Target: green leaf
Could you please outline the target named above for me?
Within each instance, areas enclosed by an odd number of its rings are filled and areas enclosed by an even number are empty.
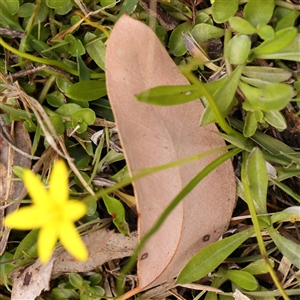
[[[267,213],[266,201],[267,201],[268,177],[266,163],[261,152],[258,148],[254,148],[254,149],[250,154],[247,163],[247,168],[246,170],[250,187],[251,195],[252,195],[257,215],[258,214],[263,214]]]
[[[76,54],[77,60],[77,64],[79,76],[79,80],[81,81],[85,81],[90,80],[90,75],[89,70],[85,63],[82,59],[78,52],[77,51],[77,56]]]
[[[67,89],[66,92],[66,96],[75,100],[80,101],[90,101],[95,100],[104,96],[107,94],[106,89],[105,81],[89,80],[85,80],[87,81],[82,81],[74,84]]]
[[[70,0],[46,0],[46,3],[49,8],[51,8],[56,9],[61,8],[67,5],[69,1]]]
[[[177,26],[172,32],[170,36],[169,43],[168,47],[169,45],[170,50],[173,55],[178,57],[184,55],[187,51],[187,49],[184,42],[182,37],[182,33],[184,33],[188,34],[188,33],[191,29],[191,24],[190,22],[186,22]]]
[[[113,222],[119,231],[121,233],[126,236],[130,236],[128,225],[125,219],[125,210],[121,202],[118,200],[114,198],[107,195],[103,195],[103,200],[108,212],[112,217]]]
[[[297,35],[297,29],[292,27],[293,28],[286,28],[276,32],[274,38],[270,40],[267,40],[262,43],[256,48],[253,51],[253,52],[257,58],[259,56],[258,55],[275,53],[283,49],[291,44]]]
[[[237,0],[215,0],[212,7],[212,12],[213,18],[216,23],[223,23],[227,21],[227,20],[235,15],[238,9],[239,1]]]
[[[266,25],[264,26],[260,28],[259,28],[257,32],[261,39],[266,40],[270,40],[274,39],[275,35],[274,29],[269,25]]]
[[[260,66],[262,67],[252,66],[246,66],[243,70],[242,74],[248,77],[264,80],[262,81],[277,83],[281,82],[286,81],[291,78],[292,74],[290,71],[285,70],[281,68],[266,67]]]
[[[260,111],[252,111],[254,112],[249,111],[246,116],[245,123],[243,131],[243,133],[245,137],[249,137],[253,135],[256,131],[258,123],[260,120],[260,118],[263,118],[263,113]]]
[[[63,40],[69,43],[69,47],[68,50],[70,54],[74,57],[78,57],[76,56],[81,55],[85,54],[85,49],[80,40],[76,38],[72,35],[71,34],[67,34]]]
[[[238,65],[235,70],[231,73],[229,77],[222,81],[222,83],[218,89],[214,92],[213,96],[220,110],[225,118],[235,103],[233,102],[237,87],[240,80],[241,73],[244,67],[243,65]],[[215,121],[213,113],[209,105],[205,110],[201,118],[200,124],[205,125]]]
[[[294,61],[300,62],[299,48],[300,40],[300,34],[297,34],[297,35],[293,41],[285,47],[280,50],[273,53],[266,53],[258,54],[256,53],[255,55],[257,58],[274,60],[279,59]]]
[[[265,1],[257,0],[248,0],[247,4],[245,5],[244,12],[244,18],[256,28],[262,27],[263,26],[267,24],[270,20],[273,14],[274,8],[275,7],[274,0],[263,0]]]
[[[90,56],[98,66],[100,68],[105,71],[105,58],[106,48],[102,40],[92,33],[88,32],[87,32],[84,38],[85,47],[87,51]]]
[[[285,130],[287,126],[285,117],[283,116],[281,112],[277,111],[267,111],[269,112],[265,112],[264,117],[265,121],[274,127],[279,131],[281,131]]]
[[[226,51],[226,55],[228,59],[228,61],[232,64],[241,64],[245,63],[247,59],[250,52],[251,46],[251,41],[249,37],[247,35],[241,34],[242,35],[237,35],[235,36],[229,41],[228,46]]]
[[[91,109],[87,108],[83,108],[78,110],[72,114],[72,118],[79,118],[83,120],[87,125],[91,125],[95,122],[96,118],[95,112]]]
[[[19,31],[24,32],[24,30],[17,20],[12,14],[8,3],[9,1],[7,0],[5,1],[1,1],[0,18],[0,26],[4,28],[8,28],[10,29]]]
[[[69,279],[69,280],[73,287],[78,288],[76,289],[81,289],[82,287],[83,281],[84,281],[82,277],[78,274],[76,273],[72,273],[68,275]]]
[[[244,289],[252,291],[256,290],[258,287],[258,283],[254,276],[249,273],[245,271],[237,270],[230,270],[222,268],[217,272],[226,277],[239,286]]]
[[[141,102],[147,103],[164,106],[167,105],[174,105],[186,103],[196,99],[202,96],[202,94],[196,86],[192,85],[179,85],[177,86],[161,86],[157,87],[144,91],[136,96],[137,100]]]
[[[138,2],[138,0],[124,0],[123,4],[122,5],[121,9],[117,17],[118,19],[125,13],[129,14],[130,15],[134,10],[135,9]]]
[[[299,269],[300,269],[300,261],[299,257],[300,249],[300,245],[297,244],[293,242],[293,241],[282,236],[272,227],[266,228],[268,232],[275,244],[284,256],[293,264]]]
[[[192,29],[191,34],[197,42],[198,43],[200,43],[209,39],[213,38],[218,39],[224,36],[224,29],[205,23],[201,23],[199,24],[198,24]]]
[[[199,279],[205,276],[212,271],[219,265],[236,249],[246,240],[254,233],[254,229],[251,228],[239,233],[234,235],[218,241],[210,245],[203,249],[192,258],[185,266],[180,273],[177,279],[177,283],[182,284],[188,283]]]
[[[285,28],[292,27],[295,25],[295,22],[297,18],[298,18],[300,14],[299,11],[295,10],[291,10],[291,11],[281,18],[277,23],[275,30],[278,31]]]
[[[256,33],[256,28],[255,28],[246,20],[242,18],[234,16],[235,17],[231,17],[228,21],[232,29],[240,33],[247,34],[252,34]]]
[[[46,95],[46,99],[48,103],[49,104],[54,107],[59,107],[65,103],[65,99],[64,94],[57,90],[55,91]]]
[[[28,257],[34,258],[38,257],[37,252],[37,242],[38,234],[39,230],[37,229],[30,231],[21,242],[18,246],[16,250],[14,255],[14,259],[20,258],[25,256]],[[27,262],[28,264],[28,259]]]
[[[7,6],[7,9],[8,7],[10,13],[13,15],[14,15],[18,12],[20,4],[19,0],[1,0],[1,9],[3,4],[4,5],[5,2]]]
[[[266,264],[264,259],[258,259],[248,265],[244,268],[242,270],[247,272],[253,275],[257,275],[264,274],[268,273],[269,271]],[[273,260],[269,259],[269,262],[272,267],[275,265]]]
[[[55,112],[60,115],[62,116],[71,117],[73,113],[81,108],[80,106],[74,103],[67,103],[58,108]]]
[[[256,88],[252,87],[247,84],[240,82],[239,86],[246,97],[246,98],[250,103],[256,110],[268,111],[279,110],[283,109],[291,100],[293,96],[293,89],[289,85],[281,83],[273,83],[263,88]]]

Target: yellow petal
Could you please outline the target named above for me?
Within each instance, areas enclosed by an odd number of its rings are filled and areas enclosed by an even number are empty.
[[[87,211],[87,207],[84,203],[77,201],[68,201],[64,206],[64,218],[69,220],[73,222],[78,220],[85,215]]]
[[[24,171],[24,176],[23,180],[27,190],[34,203],[38,205],[42,205],[49,200],[49,197],[47,191],[42,183],[39,179],[32,171],[28,170]]]
[[[6,226],[20,230],[29,230],[39,228],[44,225],[47,221],[47,217],[44,215],[44,211],[39,207],[35,205],[31,205],[31,206],[21,208],[17,211],[14,212],[10,214],[4,219],[4,223]]]
[[[40,259],[42,263],[46,263],[51,257],[53,251],[58,238],[58,226],[52,223],[51,225],[51,223],[46,226],[42,227],[39,232],[38,239],[38,254]]]
[[[53,169],[51,173],[49,182],[50,186],[49,193],[50,191],[51,196],[55,202],[62,204],[62,203],[67,201],[69,196],[68,183],[68,173],[67,168],[63,160],[57,160],[54,165]]]
[[[73,223],[66,222],[62,224],[61,223],[59,237],[62,244],[67,251],[74,257],[79,260],[83,261],[88,259],[88,252],[84,244]]]

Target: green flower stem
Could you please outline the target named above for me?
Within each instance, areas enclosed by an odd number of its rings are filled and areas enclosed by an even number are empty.
[[[40,94],[38,100],[40,104],[41,102],[41,105],[44,101],[48,92],[52,85],[55,81],[56,80],[56,76],[52,75],[48,78],[48,79],[43,87],[43,88]]]
[[[38,63],[48,65],[55,66],[75,76],[79,76],[79,75],[78,71],[71,68],[61,62],[54,60],[47,59],[35,56],[18,50],[14,48],[8,44],[0,37],[0,45],[1,45],[6,49],[19,56]],[[102,79],[106,76],[102,73],[91,73],[90,76],[93,79]]]
[[[285,300],[289,300],[289,298],[285,292],[277,277],[275,272],[270,263],[268,259],[268,255],[263,240],[259,223],[254,204],[250,188],[250,186],[246,170],[246,164],[248,159],[249,153],[243,150],[243,157],[241,169],[241,174],[242,184],[244,191],[245,199],[247,203],[252,220],[255,231],[256,236],[260,252],[266,264],[268,270],[277,288],[280,292],[282,296]]]
[[[193,178],[179,193],[168,206],[161,215],[153,227],[146,234],[141,240],[139,244],[130,258],[128,262],[125,266],[121,271],[117,283],[117,290],[119,295],[121,295],[123,291],[122,285],[124,277],[133,267],[135,265],[138,254],[146,243],[158,230],[164,222],[167,217],[190,191],[204,178],[211,172],[216,168],[227,160],[238,154],[242,150],[238,148],[234,148],[234,149],[220,156],[208,165]]]

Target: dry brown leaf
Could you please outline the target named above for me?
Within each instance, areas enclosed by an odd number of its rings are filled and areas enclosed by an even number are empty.
[[[127,161],[131,174],[135,174],[136,170],[160,165],[225,145],[224,141],[214,132],[218,130],[215,125],[199,127],[199,120],[204,108],[199,101],[194,101],[186,104],[168,107],[154,106],[140,103],[135,99],[135,95],[149,88],[161,85],[184,85],[189,83],[180,72],[152,30],[144,24],[131,18],[124,14],[115,26],[107,44],[106,63],[106,76],[108,93],[121,139]],[[160,284],[176,276],[189,259],[202,248],[215,241],[223,234],[227,227],[235,204],[235,178],[231,162],[227,161],[204,179],[176,208],[168,218],[158,232],[148,241],[139,258],[138,265],[139,286],[137,291]],[[199,172],[217,156],[213,155],[208,158],[154,174],[134,182],[135,194],[138,200],[139,222],[139,238],[143,237],[154,224],[163,211],[183,187]]]
[[[47,264],[42,264],[38,258],[32,265],[28,266],[24,266],[19,268],[13,271],[13,276],[14,282],[11,297],[12,300],[28,300],[35,299],[44,290],[46,291],[50,289],[50,282],[53,265],[54,260],[52,257]]]
[[[55,260],[52,275],[58,275],[63,273],[78,272],[88,272],[105,263],[112,260],[131,256],[137,244],[137,233],[132,233],[131,237],[126,237],[122,234],[116,233],[102,229],[83,236],[83,240],[89,252],[89,257],[87,261],[81,262],[76,260],[62,248],[56,250],[53,256]]]
[[[10,180],[10,178],[16,177],[12,171],[12,166],[21,166],[27,168],[31,168],[31,159],[12,149],[6,140],[11,138],[3,138],[2,135],[5,135],[5,129],[1,128],[2,133],[0,139],[0,201],[1,199],[0,220],[1,232],[5,231],[7,228],[3,227],[2,223],[4,216],[12,212],[18,208],[20,203],[19,198],[23,198],[26,194],[22,180],[14,181]],[[23,122],[14,122],[13,135],[11,141],[15,147],[28,154],[31,152],[31,140],[29,134],[23,127]],[[6,248],[7,241],[9,234],[7,230],[1,238],[0,247],[0,255],[2,255]],[[3,200],[16,200],[16,203],[12,203],[8,206]],[[7,127],[8,131],[11,131],[11,126]]]

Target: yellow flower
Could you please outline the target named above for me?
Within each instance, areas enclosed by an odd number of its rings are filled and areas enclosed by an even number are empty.
[[[73,200],[69,202],[68,178],[68,174],[66,166],[62,160],[58,160],[55,164],[51,173],[49,182],[50,188],[47,190],[33,172],[29,170],[25,170],[23,180],[29,194],[33,201],[32,205],[21,208],[17,211],[7,216],[4,221],[6,226],[20,230],[28,230],[40,228],[38,238],[38,254],[41,261],[45,263],[49,260],[55,247],[58,238],[67,251],[78,260],[86,260],[88,257],[88,252],[75,227],[74,222],[84,216],[87,210],[86,205],[81,202]]]

